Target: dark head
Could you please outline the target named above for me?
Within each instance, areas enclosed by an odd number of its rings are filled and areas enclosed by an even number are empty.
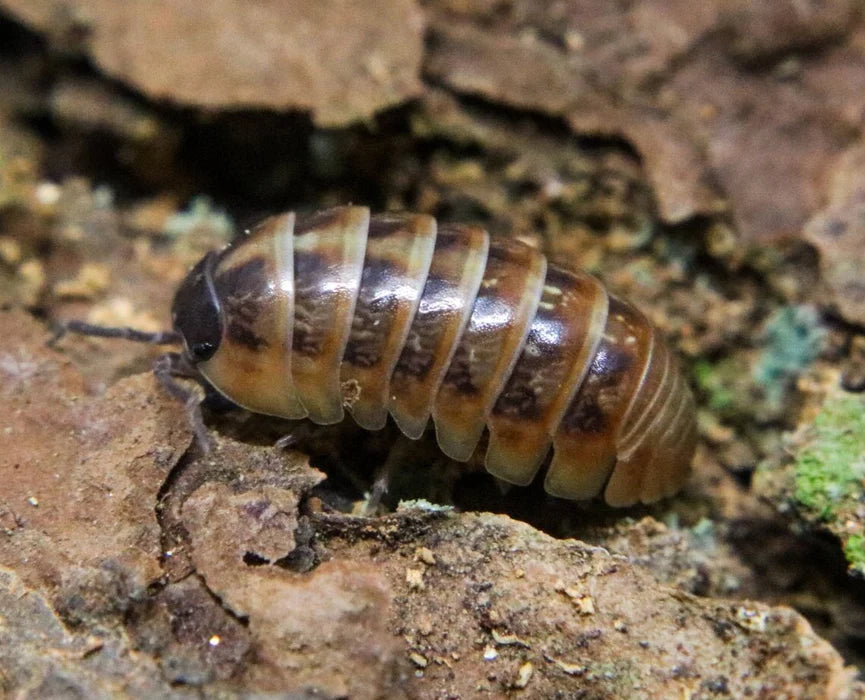
[[[209,359],[217,352],[222,336],[222,322],[219,301],[213,281],[213,271],[218,257],[216,253],[212,252],[206,255],[189,273],[177,291],[172,306],[172,317],[174,329],[181,334],[189,358],[195,363],[203,362]]]

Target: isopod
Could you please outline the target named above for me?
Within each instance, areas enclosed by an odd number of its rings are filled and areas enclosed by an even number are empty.
[[[622,507],[675,494],[687,476],[697,439],[694,400],[675,359],[658,332],[635,307],[611,294],[590,274],[553,265],[537,250],[514,240],[491,237],[479,226],[440,224],[430,215],[406,213],[371,214],[364,206],[342,206],[301,217],[289,212],[266,219],[247,235],[221,251],[208,253],[190,272],[177,291],[172,308],[173,326],[184,342],[185,356],[208,382],[231,401],[254,412],[324,424],[341,422],[346,407],[361,428],[382,429],[389,413],[405,436],[419,439],[432,417],[441,451],[455,460],[468,461],[488,428],[486,470],[506,482],[525,486],[533,480],[553,448],[543,487],[549,494],[570,499],[588,499],[602,493],[609,504]]]

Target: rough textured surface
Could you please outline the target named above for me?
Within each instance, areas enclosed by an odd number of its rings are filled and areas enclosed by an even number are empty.
[[[865,669],[865,581],[860,577],[862,484],[859,404],[865,385],[865,344],[857,284],[863,104],[862,17],[858,2],[694,3],[648,0],[625,3],[426,1],[420,99],[386,89],[387,98],[316,107],[311,98],[342,96],[324,59],[309,76],[323,92],[293,94],[282,107],[247,109],[236,101],[236,73],[215,71],[194,87],[223,94],[225,109],[146,89],[147,81],[200,67],[219,42],[245,37],[250,12],[303,12],[311,27],[323,5],[256,6],[216,16],[228,3],[195,8],[188,31],[169,48],[186,64],[153,62],[160,45],[128,42],[128,73],[110,73],[94,47],[122,43],[99,33],[101,17],[122,11],[102,3],[10,3],[0,8],[0,309],[11,312],[1,329],[3,446],[0,527],[0,695],[240,696],[277,691],[292,699],[336,693],[427,696],[512,695],[522,697],[640,695],[732,696],[746,684],[765,684],[765,695],[863,694],[834,655],[783,606],[792,606],[852,664]],[[701,444],[684,493],[651,508],[619,511],[549,499],[538,486],[501,490],[476,462],[462,466],[444,458],[431,440],[395,440],[395,429],[366,433],[348,423],[319,430],[251,415],[208,396],[204,415],[220,449],[205,460],[190,446],[182,409],[167,400],[146,372],[160,348],[113,340],[65,336],[51,352],[43,344],[55,318],[157,330],[168,324],[172,290],[195,259],[268,213],[348,203],[431,213],[441,221],[472,222],[537,245],[558,262],[585,267],[647,312],[675,349],[697,391]],[[393,471],[377,520],[351,517],[369,507],[365,493],[384,467]],[[389,56],[421,53],[414,25],[405,42],[380,21]],[[369,36],[370,24],[339,21],[339,47],[353,51]],[[277,60],[249,78],[274,93],[291,78]],[[276,592],[305,614],[273,619],[261,597]],[[129,7],[174,27],[180,3]],[[463,515],[405,509],[394,515],[401,499],[456,505]],[[778,686],[773,664],[792,660],[797,685]],[[757,611],[756,630],[743,630],[738,609]],[[693,645],[691,668],[667,639]],[[274,39],[256,25],[251,52]],[[338,66],[355,78],[373,64]],[[706,649],[723,673],[707,674]],[[271,449],[283,437],[297,452]],[[319,128],[328,113],[342,128]],[[457,620],[445,639],[440,619]]]
[[[427,72],[455,90],[521,108],[536,110],[565,119],[577,132],[620,136],[632,142],[644,159],[664,219],[673,222],[718,211],[720,195],[729,201],[730,213],[745,241],[792,238],[821,203],[821,183],[834,157],[853,141],[862,124],[861,86],[865,59],[858,36],[861,31],[854,3],[791,3],[762,11],[732,0],[701,3],[697,11],[691,3],[663,2],[564,4],[517,2],[504,13],[485,3],[451,3],[446,0],[432,4],[432,46],[425,63]],[[798,54],[802,49],[823,41],[832,47],[814,57]]]
[[[836,157],[861,137],[865,87],[865,24],[857,1],[820,2],[787,0],[763,7],[736,0],[713,0],[699,4],[646,0],[630,3],[564,3],[520,1],[503,6],[484,1],[433,0],[420,7],[410,0],[389,0],[374,6],[353,0],[283,4],[274,1],[252,5],[232,0],[202,4],[183,0],[135,3],[3,0],[0,6],[49,37],[55,46],[87,52],[102,70],[152,98],[208,108],[266,108],[308,110],[319,125],[348,125],[443,85],[453,92],[560,118],[577,133],[628,140],[641,155],[663,219],[671,223],[726,211],[747,244],[797,238],[805,222],[825,203],[825,187]],[[74,114],[81,89],[57,91],[57,108]],[[149,131],[137,131],[137,138],[153,141],[153,122]],[[160,138],[155,153],[164,153],[168,139]]]
[[[111,390],[99,400],[87,400],[80,375],[70,362],[44,347],[48,336],[23,313],[3,314],[0,393],[6,407],[0,439],[4,485],[0,510],[8,534],[0,543],[0,556],[6,566],[27,563],[20,575],[27,584],[65,585],[65,578],[82,579],[85,571],[101,572],[133,595],[140,595],[159,577],[160,533],[152,500],[188,444],[189,431],[170,405],[163,414],[148,409],[155,400],[153,377],[144,375]],[[80,604],[98,607],[124,604],[122,600],[88,600],[85,594]],[[118,405],[129,415],[141,416],[134,424],[119,415]],[[105,517],[104,523],[92,516],[98,513]]]
[[[826,394],[814,398],[814,402],[807,407],[797,432],[791,436],[788,450],[792,456],[792,461],[765,464],[757,475],[757,489],[774,502],[796,509],[800,517],[817,526],[826,528],[839,538],[850,570],[865,575],[865,506],[861,503],[865,478],[865,401],[861,395],[831,388]]]
[[[261,524],[284,540],[274,559],[280,559],[296,549],[293,537],[297,505],[291,492],[265,487],[234,496],[227,486],[205,484],[188,498],[183,507],[184,524],[189,529],[193,564],[208,586],[234,614],[247,620],[249,633],[256,647],[256,664],[247,670],[248,683],[270,692],[297,686],[313,688],[335,697],[399,697],[393,693],[410,673],[396,637],[390,633],[388,623],[393,593],[378,566],[356,558],[327,562],[307,574],[297,574],[269,564],[265,553],[271,552],[275,542],[262,542]],[[244,558],[257,562],[257,567],[244,564]]]
[[[226,443],[207,460],[177,463],[189,439],[175,407],[163,397],[146,374],[122,381],[101,398],[85,397],[76,371],[43,345],[44,336],[35,322],[18,313],[0,315],[6,413],[0,477],[3,481],[0,595],[12,596],[3,608],[4,643],[0,647],[5,689],[42,691],[62,681],[63,687],[107,691],[121,674],[131,673],[130,694],[166,693],[166,684],[239,683],[263,693],[305,688],[331,696],[372,697],[474,697],[525,687],[533,697],[580,691],[606,696],[639,693],[651,696],[725,688],[732,695],[791,692],[797,697],[835,696],[851,686],[838,653],[814,635],[805,621],[789,609],[697,598],[660,585],[626,558],[573,540],[557,541],[507,517],[408,510],[379,520],[301,511],[298,505],[320,476],[301,465],[282,469],[254,448]],[[99,671],[132,643],[148,653],[131,655],[97,682]],[[169,583],[167,560],[188,557],[192,569]],[[62,656],[29,661],[48,646],[66,650]],[[64,454],[63,470],[39,447]],[[172,499],[180,501],[178,520],[172,520]],[[182,548],[168,545],[175,536],[186,541]]]
[[[782,609],[769,611],[758,606],[703,600],[659,586],[625,558],[575,541],[555,541],[524,525],[495,515],[463,515],[433,527],[396,550],[402,559],[381,555],[382,524],[373,524],[341,538],[357,556],[371,556],[399,584],[397,628],[409,644],[413,662],[423,669],[423,680],[418,683],[422,697],[435,697],[441,687],[454,696],[493,695],[520,687],[526,663],[533,669],[527,689],[532,697],[584,692],[602,697],[667,697],[681,693],[710,694],[713,688],[726,688],[733,697],[754,693],[807,695],[808,677],[823,676],[816,694],[835,695],[847,689],[843,671],[822,654],[829,650],[804,641],[810,633],[799,618]],[[436,625],[436,610],[459,610],[446,629]],[[795,648],[779,643],[779,635],[800,638]],[[401,539],[398,532],[383,538],[392,547]],[[806,659],[810,669],[802,675],[793,669]],[[762,669],[760,681],[750,675],[756,661]],[[784,645],[791,655],[775,656]],[[334,552],[343,550],[332,541]]]
[[[273,0],[251,4],[236,0],[201,3],[188,0],[140,1],[119,5],[111,1],[23,2],[11,0],[1,3],[6,9],[66,46],[79,44],[107,74],[127,82],[152,98],[212,108],[255,108],[302,109],[311,111],[320,125],[336,125],[368,117],[378,110],[416,95],[424,18],[411,0],[389,0],[372,5],[358,0],[337,0],[284,3]]]
[[[12,570],[0,568],[0,671],[0,692],[21,697],[94,697],[123,694],[129,697],[183,697],[183,693],[172,690],[169,684],[160,674],[156,662],[147,654],[138,653],[123,633],[107,633],[104,628],[71,629],[59,618],[44,589],[28,587]]]
[[[749,603],[698,598],[657,583],[650,574],[627,558],[574,540],[556,540],[508,517],[410,509],[377,520],[323,512],[306,499],[321,475],[288,455],[224,441],[209,458],[179,457],[190,441],[176,406],[164,397],[147,374],[121,381],[102,397],[84,396],[80,376],[56,352],[46,349],[39,325],[19,312],[0,315],[6,412],[0,477],[5,485],[0,511],[4,528],[0,545],[3,640],[0,644],[1,686],[8,691],[125,692],[138,696],[179,694],[169,684],[262,692],[315,692],[328,697],[478,697],[524,688],[531,698],[583,691],[601,696],[727,693],[833,697],[854,687],[839,655],[792,610]],[[64,469],[39,449],[62,452]],[[188,560],[186,574],[178,575],[173,561]]]
[[[829,290],[829,298],[844,318],[860,325],[865,324],[865,284],[862,277],[862,271],[865,266],[865,252],[861,243],[865,238],[865,145],[858,143],[842,154],[834,165],[828,196],[828,205],[808,222],[805,231],[806,238],[820,251],[822,272]]]

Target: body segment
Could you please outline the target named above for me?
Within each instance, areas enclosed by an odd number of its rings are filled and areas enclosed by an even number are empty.
[[[476,449],[485,426],[490,431],[485,464],[493,475],[517,485],[531,482],[553,449],[544,487],[551,494],[576,500],[603,494],[613,506],[653,501],[676,492],[686,477],[696,442],[695,407],[689,390],[661,336],[636,308],[612,295],[591,275],[550,265],[538,251],[511,239],[493,239],[476,226],[438,225],[430,216],[411,214],[370,215],[368,208],[338,207],[304,217],[287,214],[271,218],[217,256],[211,255],[194,268],[175,300],[175,322],[181,334],[203,336],[184,309],[200,309],[219,316],[198,365],[203,375],[230,400],[251,410],[294,419],[307,417],[320,424],[339,422],[346,406],[364,429],[382,428],[389,412],[406,436],[420,438],[432,417],[441,449],[454,459],[467,460]]]

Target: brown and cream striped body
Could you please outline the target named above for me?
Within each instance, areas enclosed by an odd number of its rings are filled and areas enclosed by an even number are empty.
[[[420,438],[432,416],[441,450],[454,459],[466,461],[476,449],[486,426],[490,434],[485,460],[488,471],[506,481],[524,485],[532,481],[553,448],[544,488],[553,495],[580,500],[602,493],[613,506],[654,501],[677,491],[686,477],[696,442],[695,407],[689,390],[662,338],[637,309],[610,294],[590,275],[553,266],[538,251],[512,240],[492,238],[478,226],[438,225],[432,217],[415,214],[370,215],[369,209],[348,205],[300,218],[291,213],[267,219],[246,237],[196,267],[175,300],[175,325],[186,339],[188,353],[196,359],[183,323],[178,322],[191,294],[212,293],[221,336],[198,361],[198,368],[209,382],[232,401],[255,412],[327,424],[341,421],[346,406],[360,426],[372,430],[383,428],[389,413],[406,436]]]

